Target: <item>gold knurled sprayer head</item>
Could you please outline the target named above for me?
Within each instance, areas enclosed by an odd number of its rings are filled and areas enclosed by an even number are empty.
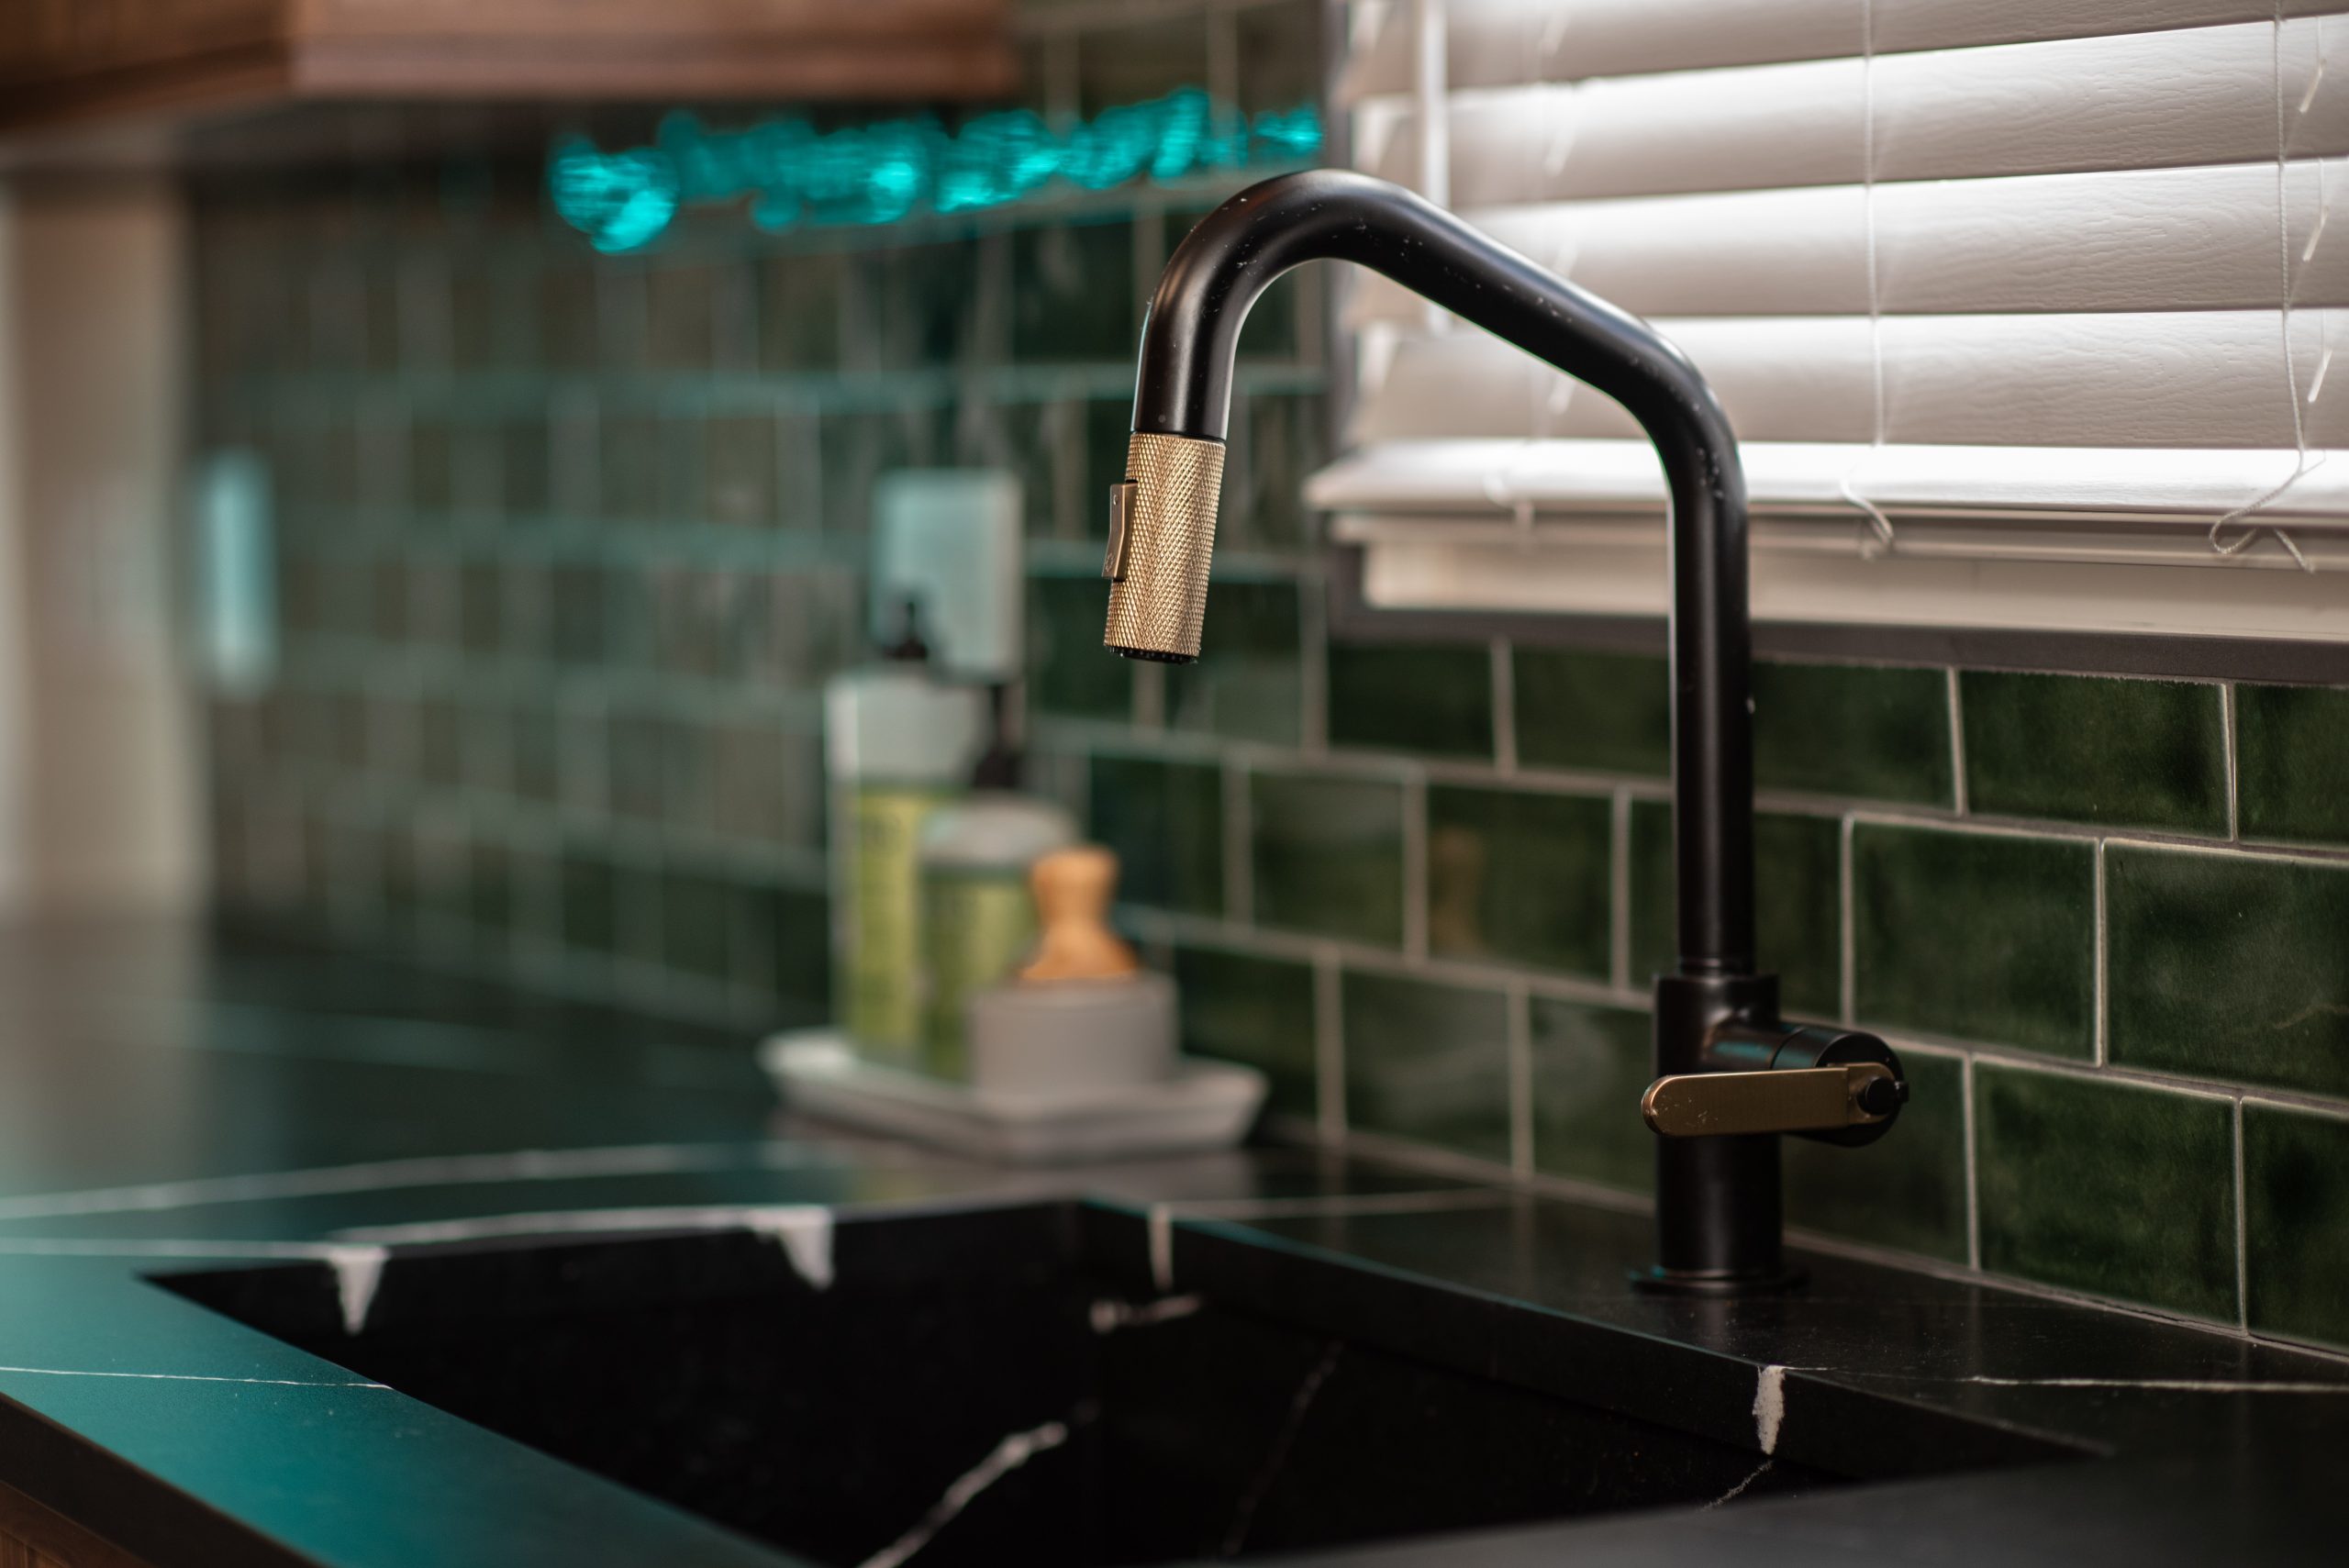
[[[1220,440],[1139,431],[1131,437],[1126,479],[1112,487],[1111,533],[1103,574],[1112,584],[1104,645],[1130,657],[1169,662],[1191,662],[1199,651],[1226,446]]]

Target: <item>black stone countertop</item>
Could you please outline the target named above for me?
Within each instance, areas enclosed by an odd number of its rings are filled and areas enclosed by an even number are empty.
[[[838,1218],[1074,1198],[1139,1284],[1284,1318],[1838,1473],[1890,1479],[1790,1497],[1342,1550],[1296,1562],[1450,1565],[1845,1562],[2338,1562],[2349,1539],[2349,1360],[1838,1256],[1811,1255],[1802,1293],[1739,1304],[1642,1296],[1624,1279],[1648,1248],[1641,1216],[1299,1151],[1268,1150],[1055,1173],[1004,1172],[782,1120],[744,1042],[349,959],[219,947],[188,927],[16,931],[0,950],[0,1479],[165,1568],[201,1563],[324,1563],[344,1568],[607,1563],[781,1564],[788,1559],[343,1370],[150,1284],[152,1276],[289,1261],[329,1270],[363,1301],[379,1253],[362,1240],[748,1229],[815,1207]],[[2009,1467],[1914,1479],[1976,1455]]]

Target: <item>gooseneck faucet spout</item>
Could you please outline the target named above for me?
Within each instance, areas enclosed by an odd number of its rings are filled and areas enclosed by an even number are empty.
[[[1238,338],[1249,308],[1276,277],[1305,261],[1331,259],[1364,265],[1614,398],[1637,420],[1659,454],[1670,494],[1670,671],[1678,964],[1656,983],[1656,1084],[1642,1108],[1658,1132],[1659,1284],[1694,1289],[1745,1289],[1782,1283],[1777,1131],[1801,1131],[1850,1144],[1881,1135],[1907,1094],[1897,1060],[1873,1037],[1778,1024],[1774,977],[1756,973],[1746,493],[1735,439],[1720,405],[1693,363],[1646,323],[1556,276],[1411,193],[1358,173],[1319,170],[1269,179],[1237,195],[1197,225],[1173,255],[1151,303],[1142,334],[1127,477],[1114,487],[1106,576],[1112,582],[1106,645],[1127,657],[1185,663],[1199,654]],[[1794,1109],[1795,1068],[1808,1072],[1806,1106]]]

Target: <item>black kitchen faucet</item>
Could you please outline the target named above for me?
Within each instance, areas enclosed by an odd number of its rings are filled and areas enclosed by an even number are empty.
[[[1736,442],[1719,401],[1690,361],[1642,321],[1559,278],[1405,189],[1356,173],[1318,171],[1275,177],[1241,192],[1198,223],[1170,258],[1143,325],[1127,476],[1112,488],[1108,646],[1126,657],[1187,664],[1199,652],[1237,342],[1247,310],[1275,277],[1305,261],[1331,259],[1364,265],[1614,398],[1637,420],[1660,455],[1671,498],[1669,639],[1678,962],[1654,981],[1654,1081],[1640,1104],[1657,1142],[1657,1262],[1635,1277],[1649,1288],[1724,1294],[1784,1286],[1798,1277],[1783,1263],[1779,1134],[1791,1133],[1848,1146],[1871,1142],[1889,1129],[1909,1093],[1898,1057],[1874,1035],[1779,1019],[1776,976],[1756,972],[1747,501]]]

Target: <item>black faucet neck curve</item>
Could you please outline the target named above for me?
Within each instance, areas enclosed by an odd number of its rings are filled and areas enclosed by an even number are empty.
[[[1754,971],[1752,769],[1746,495],[1734,437],[1720,403],[1688,359],[1641,319],[1564,281],[1408,191],[1354,172],[1314,171],[1269,179],[1239,194],[1201,221],[1175,250],[1149,306],[1138,366],[1133,430],[1221,442],[1227,434],[1237,341],[1249,307],[1276,277],[1307,261],[1341,260],[1370,268],[1614,398],[1640,423],[1657,450],[1671,495],[1671,692],[1680,973],[1709,977],[1742,976]]]

